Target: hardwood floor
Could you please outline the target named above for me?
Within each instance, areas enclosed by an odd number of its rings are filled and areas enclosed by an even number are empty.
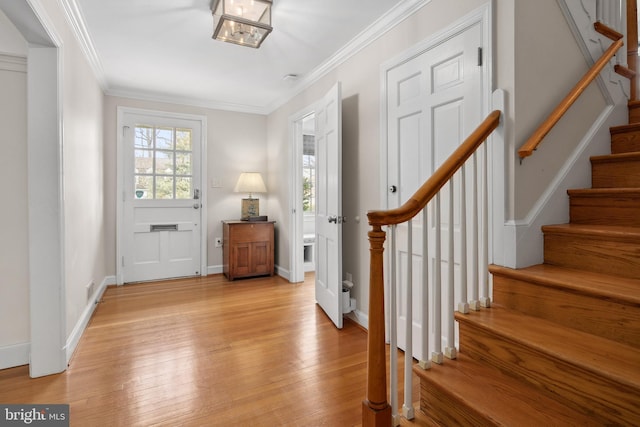
[[[0,371],[0,403],[70,403],[70,421],[73,426],[144,426],[159,425],[182,426],[316,426],[344,426],[359,425],[361,421],[361,402],[365,395],[366,381],[366,332],[353,322],[346,321],[343,330],[337,330],[315,302],[312,274],[304,283],[291,284],[278,276],[229,282],[222,275],[112,287],[107,289],[65,373],[30,380],[27,366]],[[415,380],[414,395],[416,401],[418,384]]]

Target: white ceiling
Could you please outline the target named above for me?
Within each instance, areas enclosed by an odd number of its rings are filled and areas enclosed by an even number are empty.
[[[213,30],[210,0],[66,0],[67,8],[71,12],[100,79],[108,94],[177,102],[240,111],[268,113],[336,64],[377,36],[420,4],[421,0],[274,0],[272,15],[273,32],[266,38],[261,48],[257,49],[216,41],[211,38]],[[282,80],[286,74],[298,74],[298,81]]]

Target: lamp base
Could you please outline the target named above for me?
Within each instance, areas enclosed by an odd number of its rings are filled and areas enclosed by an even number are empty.
[[[251,217],[259,216],[259,199],[250,198],[242,199],[242,203],[241,216],[242,219],[247,219]]]

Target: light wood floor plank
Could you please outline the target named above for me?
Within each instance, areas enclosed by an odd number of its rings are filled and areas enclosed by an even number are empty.
[[[27,367],[19,367],[0,371],[0,403],[70,403],[71,425],[76,426],[270,426],[353,426],[361,423],[361,405],[366,389],[366,332],[353,322],[346,321],[343,330],[337,330],[315,302],[312,274],[302,284],[291,284],[278,277],[260,278],[229,282],[221,275],[108,288],[84,334],[66,373],[30,380]],[[418,399],[416,382],[413,395]]]

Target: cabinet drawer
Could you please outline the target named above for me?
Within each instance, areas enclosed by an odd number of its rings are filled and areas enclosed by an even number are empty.
[[[273,224],[254,224],[249,223],[245,224],[235,224],[231,227],[232,230],[230,238],[232,243],[245,243],[263,241],[271,241],[273,234]]]

